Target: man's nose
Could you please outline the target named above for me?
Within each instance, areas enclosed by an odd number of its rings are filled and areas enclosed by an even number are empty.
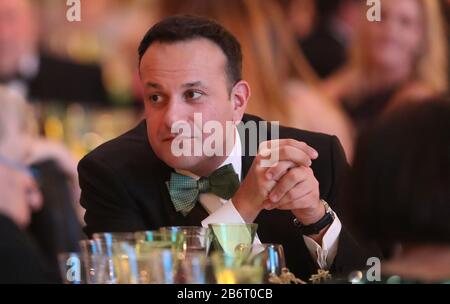
[[[164,114],[164,122],[166,126],[168,129],[172,129],[174,125],[183,121],[187,121],[189,116],[189,111],[187,105],[181,100],[176,99],[178,98],[171,98],[167,105],[166,110]]]

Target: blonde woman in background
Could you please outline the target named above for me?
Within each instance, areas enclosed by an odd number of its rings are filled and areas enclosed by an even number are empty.
[[[261,117],[270,121],[280,121],[281,124],[296,128],[336,135],[340,139],[349,160],[352,156],[352,133],[350,125],[345,116],[335,104],[329,101],[316,90],[317,77],[299,51],[293,35],[283,17],[283,12],[276,1],[268,0],[261,1],[247,0],[218,0],[212,1],[204,0],[170,1],[164,0],[161,4],[163,17],[178,14],[191,14],[203,16],[216,20],[234,34],[241,44],[244,58],[243,77],[249,82],[252,89],[252,95],[247,112]]]
[[[340,101],[349,113],[358,129],[363,128],[386,110],[390,110],[407,101],[419,101],[429,97],[445,94],[448,90],[448,70],[447,43],[438,0],[403,0],[389,1],[383,0],[381,4],[382,10],[382,22],[374,22],[364,21],[353,48],[350,62],[340,71],[325,81],[323,85],[324,91],[334,100]]]

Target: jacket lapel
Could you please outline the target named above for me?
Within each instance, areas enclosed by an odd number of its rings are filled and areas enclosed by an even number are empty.
[[[238,131],[241,139],[242,151],[242,164],[241,181],[245,178],[256,156],[251,154],[252,149],[250,149],[250,145],[253,141],[248,139],[256,134],[249,134],[248,130],[243,128],[242,125],[238,126]],[[245,124],[248,122],[256,123],[257,137],[257,145],[256,150],[262,141],[260,136],[259,136],[261,132],[265,132],[266,136],[266,140],[270,140],[270,136],[269,129],[262,129],[263,125],[260,125],[261,119],[255,116],[245,114],[242,119],[242,123]]]

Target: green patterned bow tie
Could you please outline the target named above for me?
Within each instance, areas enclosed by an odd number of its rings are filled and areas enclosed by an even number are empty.
[[[220,168],[215,171],[208,177],[203,177],[196,181],[194,178],[176,173],[172,173],[167,185],[171,199],[177,212],[181,212],[185,217],[193,209],[198,199],[200,193],[213,193],[222,198],[227,200],[231,198],[237,190],[240,184],[238,175],[234,171],[233,166],[230,164]]]

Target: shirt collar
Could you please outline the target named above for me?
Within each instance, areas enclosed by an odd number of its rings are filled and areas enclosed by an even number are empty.
[[[19,71],[20,75],[26,79],[31,79],[35,77],[38,73],[40,66],[40,59],[38,55],[30,52],[22,57],[19,62],[18,73]]]
[[[40,66],[40,59],[38,55],[34,53],[30,52],[20,58],[16,75],[15,74],[11,80],[5,82],[4,85],[8,87],[11,90],[23,97],[26,98],[28,97],[29,89],[27,81],[33,79],[38,74]]]

